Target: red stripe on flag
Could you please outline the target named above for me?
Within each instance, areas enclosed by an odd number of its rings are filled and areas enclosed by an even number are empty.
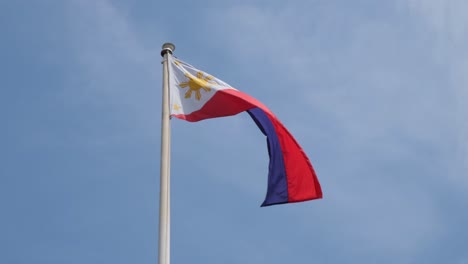
[[[322,192],[320,184],[312,165],[306,154],[291,134],[277,118],[269,117],[274,126],[283,152],[284,162],[287,177],[288,189],[288,202],[299,202],[309,200],[322,198]]]
[[[205,119],[221,117],[234,115],[252,108],[259,107],[267,113],[273,115],[270,110],[256,99],[248,95],[237,90],[231,89],[227,89],[223,90],[218,90],[209,101],[208,101],[198,110],[186,115],[178,114],[180,115],[171,115],[177,118],[192,122],[196,122]]]
[[[235,115],[241,112],[257,107],[265,111],[275,128],[282,150],[287,178],[288,190],[288,202],[299,202],[309,200],[322,198],[322,191],[317,177],[311,163],[302,149],[290,133],[267,107],[253,97],[234,89],[218,90],[210,100],[205,103],[202,108],[187,115],[171,115],[177,118],[192,122],[199,121],[205,119],[212,118]]]

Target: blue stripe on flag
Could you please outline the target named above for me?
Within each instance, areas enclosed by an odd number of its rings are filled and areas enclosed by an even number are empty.
[[[288,190],[285,166],[284,165],[284,160],[282,150],[278,138],[278,136],[272,122],[265,112],[259,108],[254,108],[247,111],[264,135],[268,136],[267,137],[268,151],[270,159],[269,163],[268,186],[267,194],[262,206],[267,206],[275,204],[288,203]]]

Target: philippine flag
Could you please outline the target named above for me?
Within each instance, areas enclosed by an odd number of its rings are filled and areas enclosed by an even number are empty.
[[[233,88],[226,83],[176,58],[168,55],[169,66],[170,104],[171,116],[191,122],[199,121],[204,119],[235,115],[246,110],[267,138],[268,151],[270,159],[269,163],[268,184],[266,199],[261,206],[267,206],[276,204],[291,203],[322,198],[322,192],[318,179],[308,158],[300,146],[289,132],[267,107],[254,98]]]

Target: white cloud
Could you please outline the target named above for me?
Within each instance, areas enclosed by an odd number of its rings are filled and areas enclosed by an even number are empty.
[[[421,0],[408,0],[403,2],[407,3],[411,11],[434,31],[437,48],[442,65],[448,70],[450,81],[445,88],[447,93],[453,92],[456,106],[455,111],[451,114],[455,115],[453,128],[456,132],[457,142],[457,156],[452,167],[454,168],[451,174],[452,179],[458,184],[462,184],[466,188],[468,188],[468,174],[462,173],[468,169],[468,126],[466,120],[468,116],[468,108],[466,103],[468,100],[468,80],[466,73],[468,70],[468,53],[466,47],[466,43],[468,43],[468,16],[465,15],[468,8],[468,2],[461,0],[440,1],[436,0],[425,1]]]
[[[152,135],[141,136],[146,133],[154,133],[158,124],[157,119],[160,102],[161,72],[159,46],[148,48],[144,45],[145,41],[163,38],[164,33],[156,27],[153,36],[144,38],[138,34],[132,19],[107,0],[98,1],[73,1],[67,2],[67,19],[66,24],[69,30],[69,46],[75,56],[74,64],[77,68],[73,68],[68,72],[69,82],[63,96],[67,101],[67,105],[88,109],[90,107],[106,110],[116,107],[122,127],[112,135],[92,135],[97,144],[101,143],[126,142],[128,134],[135,131],[139,134],[136,138],[148,140],[156,138]],[[162,41],[155,41],[155,43],[162,43]]]
[[[323,226],[337,229],[347,242],[357,241],[382,253],[389,252],[409,258],[428,243],[435,241],[444,228],[432,188],[420,182],[445,183],[443,172],[451,167],[457,168],[449,173],[456,183],[468,185],[464,171],[468,162],[468,126],[465,121],[468,110],[466,106],[468,80],[465,73],[468,68],[468,57],[462,44],[466,38],[465,4],[460,1],[442,5],[440,1],[414,1],[406,1],[414,16],[419,16],[439,37],[428,36],[435,43],[425,43],[411,24],[406,28],[384,18],[344,12],[327,5],[317,6],[315,11],[291,5],[283,9],[261,8],[245,5],[234,7],[225,12],[206,11],[206,24],[213,27],[209,45],[222,46],[242,68],[238,70],[238,75],[249,76],[238,82],[254,82],[261,85],[259,89],[252,88],[253,95],[260,95],[298,136],[302,145],[315,151],[313,160],[325,189],[325,200],[317,202],[329,206],[321,212],[329,217],[322,221],[335,223]],[[143,120],[154,120],[159,110],[153,106],[155,98],[159,98],[159,59],[159,46],[149,50],[142,44],[129,19],[108,1],[76,1],[70,4],[70,22],[75,47],[79,52],[81,65],[86,71],[86,80],[79,90],[67,91],[89,104],[96,100],[108,100],[127,107]],[[219,135],[242,138],[249,142],[249,152],[257,149],[256,138],[249,133],[256,129],[248,118],[235,117],[225,121],[231,123],[216,128],[207,121],[195,129],[203,136],[196,137],[198,145],[214,155],[210,157],[197,157],[198,169],[249,194],[258,193],[266,181],[266,162],[248,170],[259,177],[254,179],[223,171],[236,165],[230,159],[222,160],[219,155],[235,158],[247,148],[228,149],[233,153],[223,153],[225,141],[218,140],[216,146],[210,146],[211,138],[202,133],[216,130]],[[174,124],[174,137],[179,137],[179,147],[192,144],[194,139],[187,130],[194,129],[195,124]],[[444,158],[444,154],[452,152],[454,134],[459,145],[458,160],[449,161],[452,156]],[[259,142],[258,160],[266,161],[265,142]],[[295,115],[310,118],[310,122],[292,121]],[[202,166],[214,160],[222,169]]]
[[[461,1],[420,1],[397,2],[392,18],[370,14],[341,13],[328,6],[317,6],[312,17],[310,10],[289,4],[284,10],[241,5],[215,18],[218,22],[215,29],[216,36],[242,67],[241,74],[252,72],[251,79],[258,78],[263,88],[268,87],[270,93],[284,94],[286,88],[295,91],[285,96],[277,96],[276,107],[293,128],[300,126],[301,144],[324,150],[329,153],[314,153],[318,160],[320,176],[325,186],[325,198],[339,208],[329,214],[338,214],[338,210],[349,210],[356,226],[367,231],[360,240],[383,250],[387,248],[411,258],[412,253],[435,241],[445,227],[438,215],[441,209],[436,206],[437,197],[432,194],[435,185],[468,186],[466,170],[468,147],[468,127],[465,122],[468,111],[466,105],[468,81],[466,74],[468,63],[465,44],[468,17],[463,14],[468,4]],[[303,124],[289,120],[302,112],[314,117],[312,122]],[[342,226],[342,232],[350,232],[350,239],[356,239],[352,224]],[[424,21],[422,26],[413,23],[419,16]],[[253,91],[272,101],[260,89]],[[269,75],[256,75],[259,67]],[[421,181],[429,181],[431,186],[421,187]],[[320,160],[323,154],[335,161]],[[397,23],[393,20],[397,16],[405,20]],[[361,217],[358,213],[362,206],[366,207]],[[458,155],[453,152],[461,145]],[[291,111],[291,104],[298,112]],[[320,122],[322,126],[313,125]]]
[[[466,15],[466,11],[468,8],[468,3],[463,0],[449,0],[445,1],[437,0],[399,0],[407,4],[411,11],[413,11],[416,16],[420,16],[438,33],[450,41],[461,41],[467,37],[468,29],[468,18]]]

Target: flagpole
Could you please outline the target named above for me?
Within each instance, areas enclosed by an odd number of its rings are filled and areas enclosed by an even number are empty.
[[[163,58],[163,80],[162,103],[161,139],[161,150],[160,173],[160,195],[159,218],[159,264],[170,264],[170,119],[169,96],[169,82],[168,59],[172,54],[176,47],[171,43],[166,43],[162,46],[161,55]]]

